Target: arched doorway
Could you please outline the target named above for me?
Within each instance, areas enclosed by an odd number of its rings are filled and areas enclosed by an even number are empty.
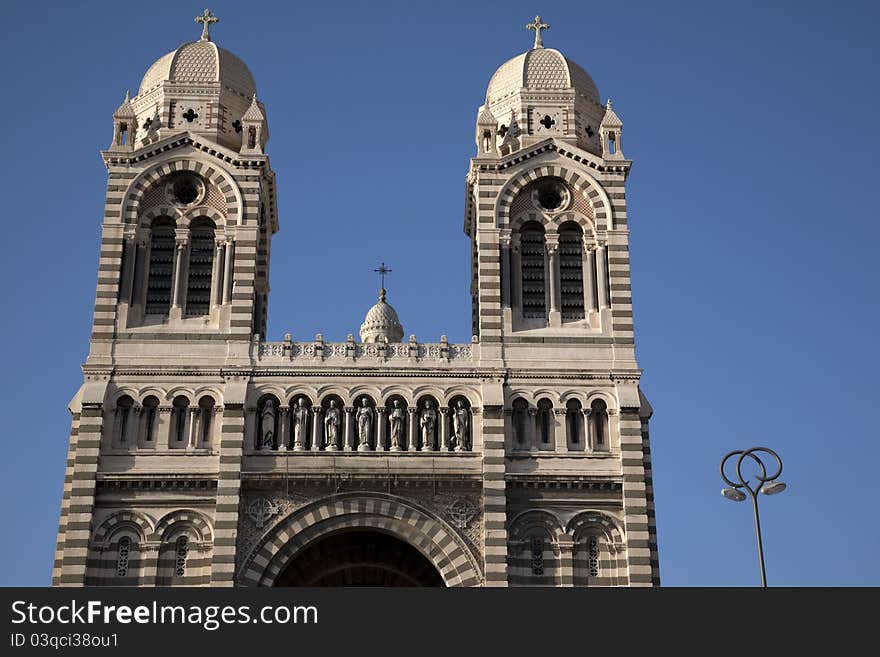
[[[298,553],[275,579],[274,586],[339,586],[418,587],[445,586],[444,579],[430,561],[411,545],[386,533],[366,530],[344,530],[317,539]]]

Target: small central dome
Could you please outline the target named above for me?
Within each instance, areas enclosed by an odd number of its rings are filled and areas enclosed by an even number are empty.
[[[380,291],[379,300],[367,313],[364,321],[360,328],[360,339],[364,343],[388,342],[401,342],[404,332],[395,309],[385,301],[386,292],[383,287]]]
[[[218,83],[250,99],[256,92],[256,85],[251,73],[243,61],[229,51],[219,47],[208,39],[186,43],[160,58],[149,68],[140,85],[139,96],[166,82],[189,84],[205,84]]]
[[[538,46],[507,61],[499,67],[489,82],[486,99],[487,104],[493,104],[523,89],[536,90],[562,90],[572,88],[580,94],[600,104],[600,97],[595,83],[586,71],[574,62],[568,59],[557,50]]]

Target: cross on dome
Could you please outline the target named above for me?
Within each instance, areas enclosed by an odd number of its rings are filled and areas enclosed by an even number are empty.
[[[386,274],[391,273],[393,270],[385,266],[383,261],[378,268],[374,269],[374,272],[379,273],[380,277],[380,300],[384,301],[386,292],[384,286],[384,281]]]
[[[527,29],[535,31],[535,39],[533,48],[544,48],[543,44],[541,32],[544,29],[549,29],[550,25],[542,22],[541,17],[537,14],[533,22],[526,25]]]
[[[202,15],[195,17],[195,23],[201,23],[203,27],[200,41],[210,41],[209,27],[211,24],[219,22],[219,18],[212,14],[209,9],[206,8]]]

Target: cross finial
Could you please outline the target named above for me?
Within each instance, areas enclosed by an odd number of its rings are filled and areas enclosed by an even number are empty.
[[[527,29],[534,30],[535,32],[535,39],[533,48],[544,48],[543,44],[541,32],[544,29],[549,29],[550,25],[542,22],[541,18],[538,14],[534,20],[534,22],[526,25]]]
[[[209,26],[214,23],[218,22],[219,18],[212,14],[209,9],[206,8],[202,15],[195,17],[195,22],[202,24],[203,27],[200,41],[210,41]]]
[[[378,268],[374,269],[374,272],[379,273],[380,277],[380,301],[385,301],[385,294],[384,281],[386,274],[390,273],[393,271],[389,268],[382,262]]]

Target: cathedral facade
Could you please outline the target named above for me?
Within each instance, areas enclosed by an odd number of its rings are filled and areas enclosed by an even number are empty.
[[[650,586],[659,584],[648,429],[651,407],[641,392],[634,350],[625,184],[631,164],[621,146],[622,123],[585,70],[556,50],[544,47],[540,17],[530,24],[535,45],[496,70],[476,115],[476,156],[471,159],[465,182],[464,232],[470,244],[473,337],[468,343],[423,343],[406,334],[383,286],[358,335],[341,342],[266,339],[271,239],[279,229],[275,176],[266,153],[268,118],[247,65],[210,39],[215,17],[205,10],[201,38],[160,57],[113,115],[113,141],[101,155],[109,171],[93,324],[82,385],[70,403],[72,424],[53,577],[54,586],[315,586]]]

